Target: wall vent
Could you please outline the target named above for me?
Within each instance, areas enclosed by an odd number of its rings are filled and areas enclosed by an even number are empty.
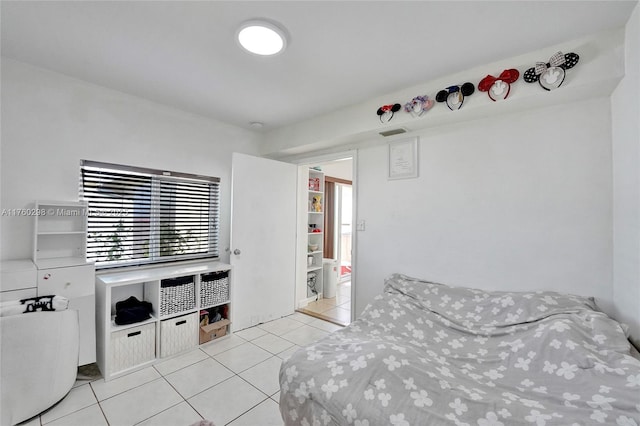
[[[384,137],[387,137],[395,135],[402,134],[407,132],[407,130],[403,128],[396,128],[398,129],[387,130],[387,131],[380,132],[378,133]]]

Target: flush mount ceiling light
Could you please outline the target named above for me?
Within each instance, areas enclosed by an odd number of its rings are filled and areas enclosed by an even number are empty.
[[[237,33],[237,39],[240,45],[246,50],[254,54],[264,56],[268,56],[277,54],[281,52],[286,48],[287,42],[287,36],[285,31],[279,26],[272,21],[262,20],[252,20],[246,22],[241,25]]]

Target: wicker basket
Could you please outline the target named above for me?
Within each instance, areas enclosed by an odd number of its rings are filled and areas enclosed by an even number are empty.
[[[195,284],[193,276],[161,280],[160,297],[160,315],[164,316],[189,310],[195,308]]]
[[[200,306],[203,307],[211,306],[229,301],[229,276],[228,271],[222,271],[201,275],[200,298]]]

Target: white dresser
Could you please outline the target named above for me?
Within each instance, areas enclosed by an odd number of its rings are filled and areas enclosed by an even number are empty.
[[[60,295],[69,299],[69,308],[78,310],[80,330],[80,342],[79,365],[84,365],[96,362],[95,282],[95,264],[86,262],[87,230],[87,203],[76,201],[37,201],[34,211],[39,213],[35,216],[34,231],[33,262],[37,270],[37,295]]]

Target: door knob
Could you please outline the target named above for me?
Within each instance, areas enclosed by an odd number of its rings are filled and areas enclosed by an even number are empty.
[[[240,255],[241,253],[242,252],[238,249],[234,249],[236,250],[233,250],[233,254],[236,255]]]

